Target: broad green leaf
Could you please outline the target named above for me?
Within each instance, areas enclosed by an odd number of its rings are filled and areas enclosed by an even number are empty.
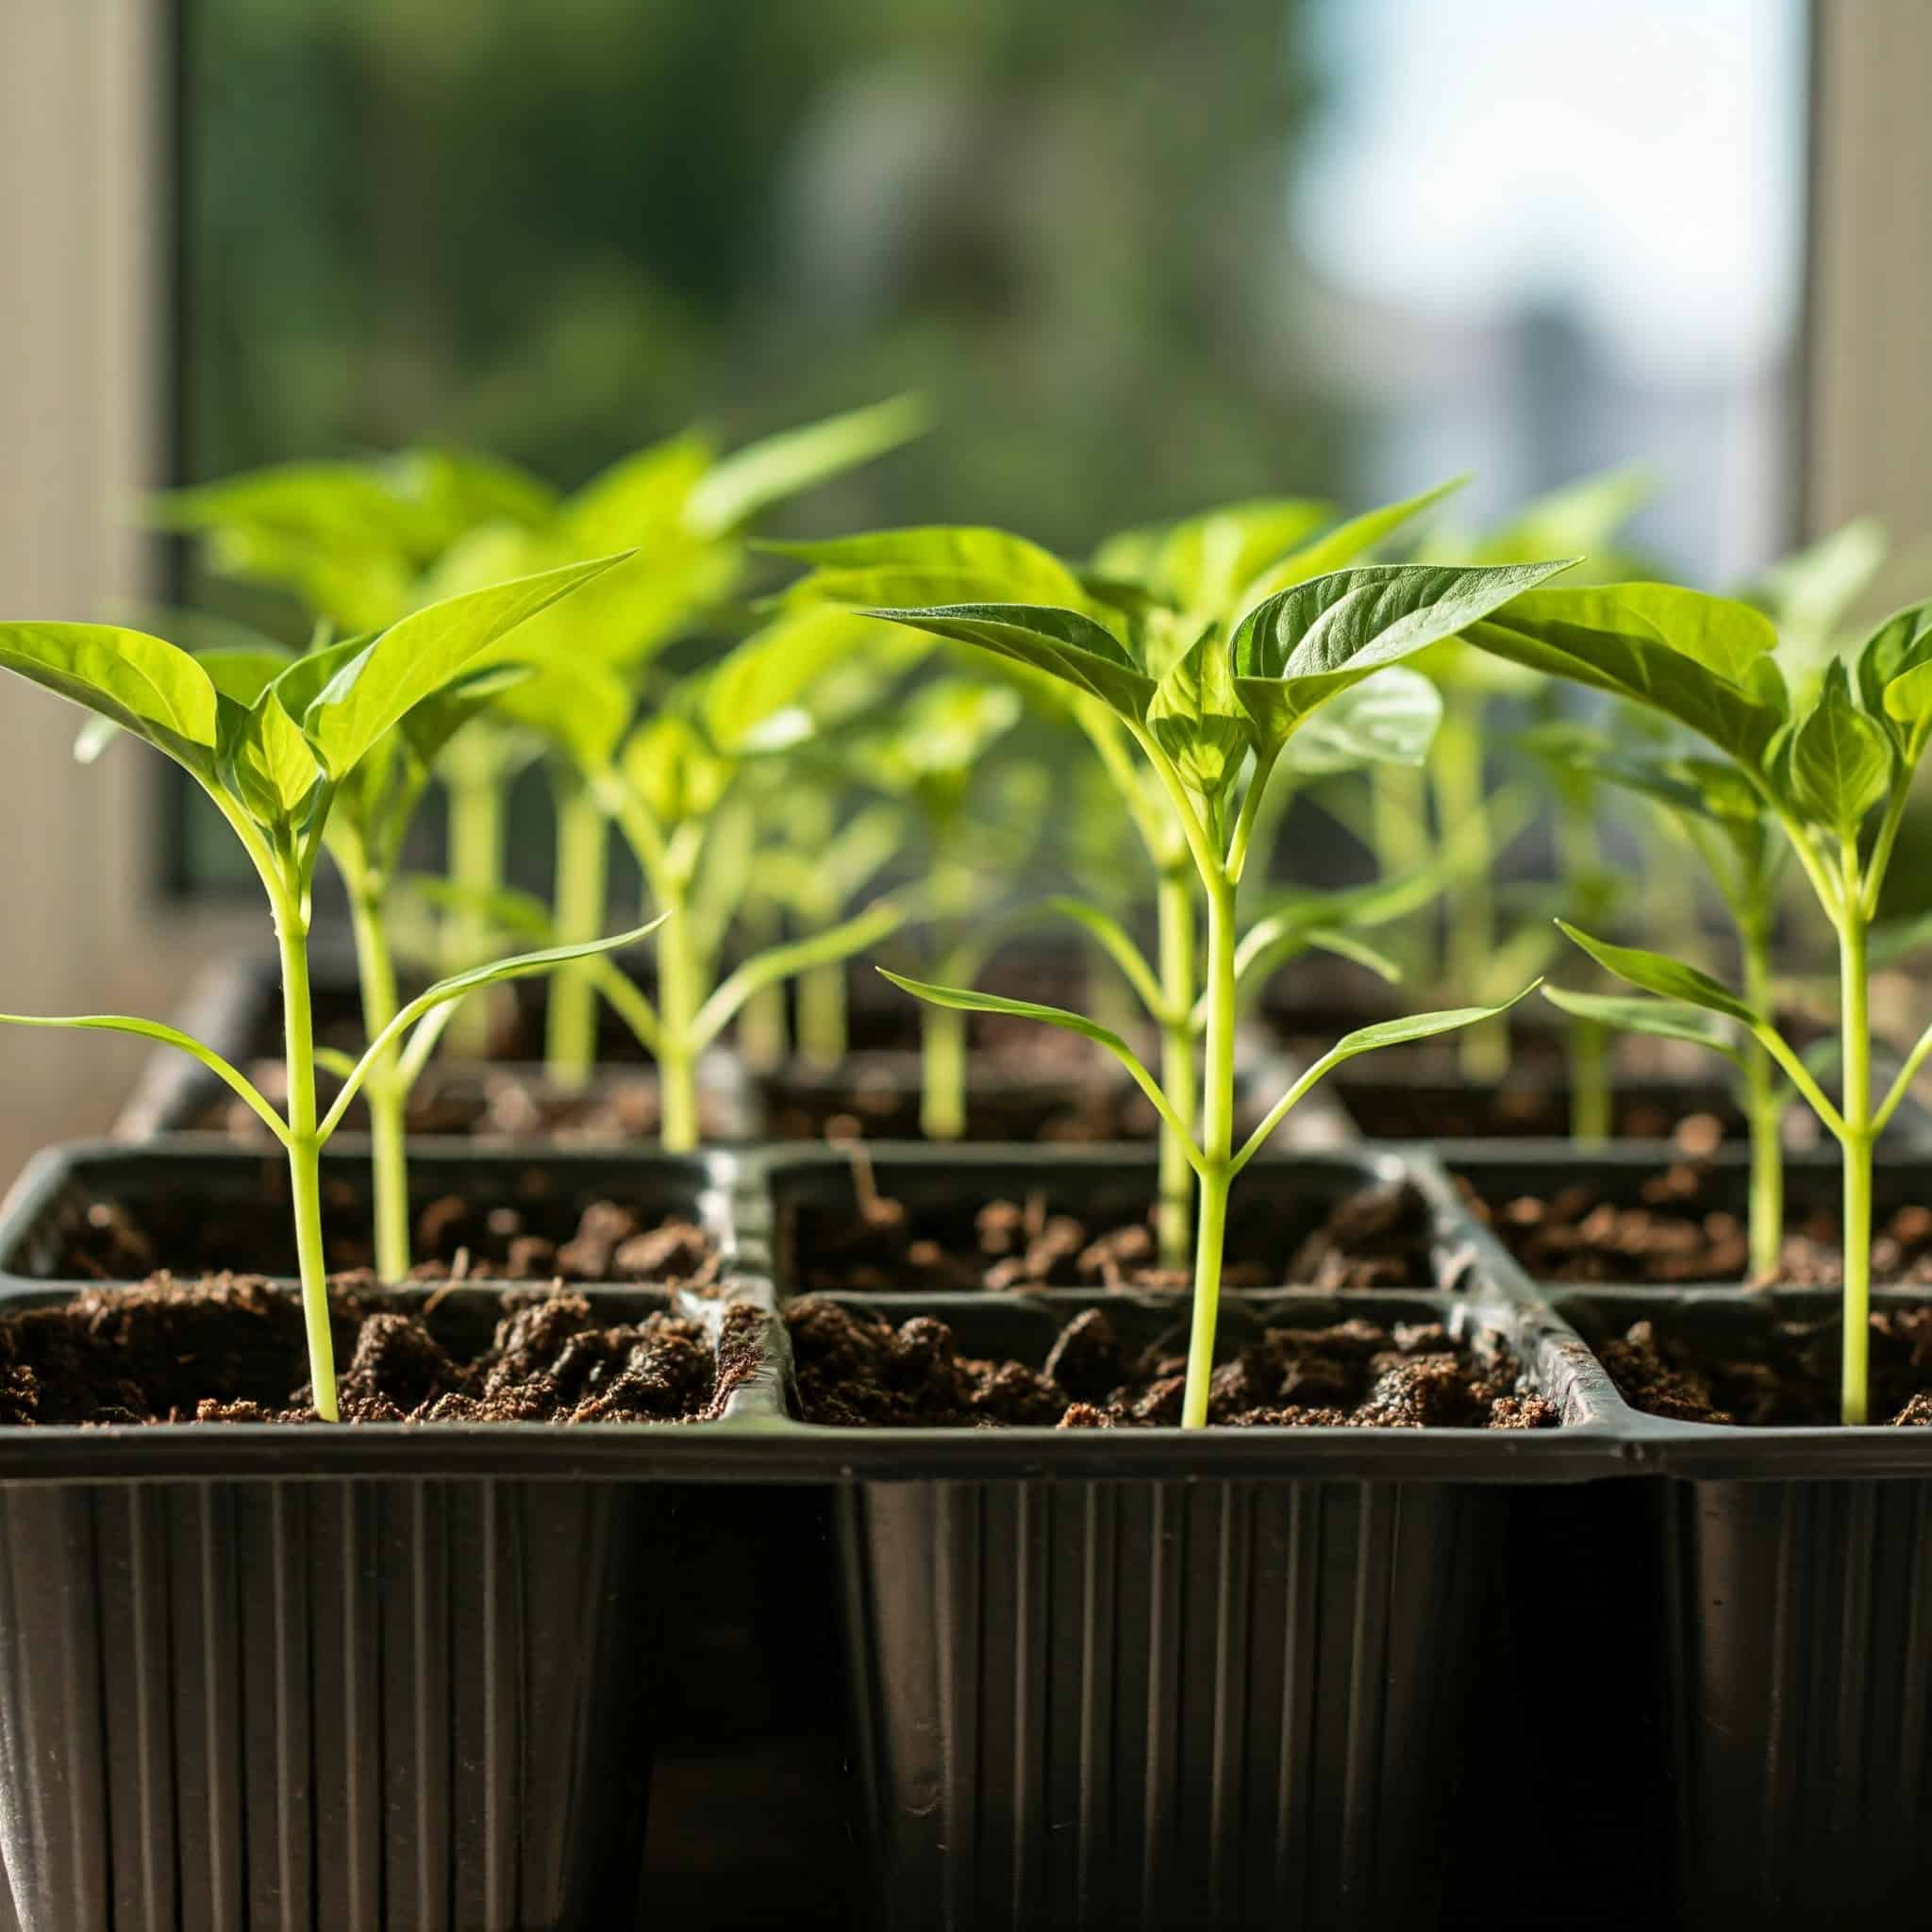
[[[1156,689],[1156,682],[1135,664],[1125,646],[1095,621],[1074,610],[1029,605],[975,603],[917,609],[874,608],[866,615],[976,646],[1039,671],[1096,699],[1137,724],[1143,719]]]
[[[559,538],[582,556],[635,547],[650,551],[680,532],[693,493],[717,458],[710,440],[691,430],[631,453],[591,480],[564,503],[558,517]]]
[[[1288,742],[1280,768],[1303,777],[1330,775],[1380,764],[1422,765],[1425,761],[1442,715],[1441,696],[1429,677],[1400,664],[1375,673],[1330,699],[1306,719]]]
[[[1220,616],[1226,612],[1243,585],[1267,565],[1295,548],[1331,519],[1333,507],[1324,501],[1303,498],[1275,498],[1229,504],[1169,525],[1159,543],[1147,578],[1148,588],[1172,608],[1192,617]]]
[[[272,827],[291,823],[322,775],[313,750],[271,685],[254,708],[244,712],[236,708],[235,728],[223,746],[224,780],[260,824]]]
[[[260,641],[244,644],[224,645],[194,652],[194,659],[208,675],[218,694],[245,707],[252,706],[264,688],[293,661],[294,653],[270,641]],[[99,712],[86,720],[75,741],[75,757],[82,764],[92,763],[124,728],[117,719]]]
[[[1575,991],[1546,985],[1542,989],[1544,998],[1566,1012],[1616,1032],[1633,1032],[1686,1042],[1718,1052],[1741,1064],[1742,1058],[1733,1038],[1719,1019],[1694,1006],[1664,999]]]
[[[1269,598],[1296,586],[1360,561],[1399,528],[1450,494],[1463,488],[1469,479],[1462,475],[1411,498],[1365,512],[1346,521],[1306,546],[1279,558],[1247,583],[1233,605],[1232,614],[1241,618]],[[1535,554],[1541,557],[1581,546],[1557,544]],[[1534,558],[1506,560],[1531,562]]]
[[[378,464],[354,461],[316,461],[267,466],[213,482],[156,494],[148,500],[149,520],[159,529],[194,533],[250,525],[329,545],[393,544],[406,548],[421,538],[407,496],[395,488],[395,479]]]
[[[502,702],[509,691],[536,675],[526,666],[498,663],[466,673],[416,704],[401,720],[399,730],[417,764],[425,772],[434,766],[457,733]]]
[[[288,1131],[279,1115],[249,1080],[211,1047],[171,1025],[133,1016],[112,1015],[48,1016],[0,1014],[0,1024],[35,1028],[110,1031],[150,1040],[186,1052],[215,1074],[252,1108],[277,1139],[287,1142]]]
[[[938,525],[882,530],[822,542],[764,542],[757,546],[810,565],[812,573],[792,588],[825,601],[905,608],[929,605],[996,601],[1078,608],[1087,600],[1080,578],[1048,550],[1017,535],[991,527]]]
[[[1558,919],[1558,928],[1608,972],[1665,999],[1680,1002],[1754,1025],[1757,1019],[1747,1003],[1719,981],[1696,968],[1647,950],[1616,945],[1594,938]]]
[[[1867,812],[1887,795],[1892,773],[1892,746],[1885,729],[1855,705],[1843,661],[1833,660],[1815,707],[1795,725],[1785,758],[1785,774],[1791,797],[1807,817],[1848,836],[1854,833]]]
[[[697,704],[706,732],[718,750],[733,757],[781,749],[813,734],[819,722],[808,702],[811,691],[838,668],[864,656],[875,641],[894,635],[889,627],[839,608],[807,608],[781,617],[735,646],[702,679]]]
[[[391,626],[339,672],[308,708],[301,724],[331,776],[341,778],[417,704],[472,665],[488,649],[527,619],[610,568],[617,559],[606,558],[458,596],[413,613]]]
[[[1915,769],[1932,735],[1932,600],[1923,601],[1893,614],[1867,641],[1857,658],[1858,685],[1867,709],[1873,716],[1895,723],[1895,736],[1907,769]]]
[[[485,524],[505,522],[534,529],[551,521],[559,507],[558,493],[548,482],[516,464],[475,451],[458,448],[420,447],[402,451],[394,462],[407,492],[424,504],[440,536],[447,542]]]
[[[272,681],[280,704],[291,718],[300,722],[325,689],[374,641],[373,636],[364,635],[345,639],[292,659]]]
[[[543,660],[532,674],[501,691],[491,703],[495,713],[538,734],[559,752],[575,770],[589,776],[610,767],[629,723],[634,702],[627,687],[616,675],[592,659],[579,662],[553,656]]]
[[[1254,726],[1236,692],[1226,643],[1212,625],[1162,677],[1145,714],[1148,730],[1189,785],[1208,799],[1217,797],[1239,774],[1255,743]]]
[[[1407,1016],[1373,1024],[1346,1034],[1322,1058],[1330,1064],[1390,1046],[1416,1041],[1492,1020],[1506,1012],[1535,989],[1535,982],[1508,999],[1491,1006],[1474,1006]]]
[[[5,668],[107,719],[169,755],[204,780],[212,778],[218,736],[217,688],[207,671],[189,654],[161,640],[112,625],[46,623],[0,624],[0,668]]]
[[[1557,562],[1474,569],[1439,566],[1369,566],[1326,575],[1271,597],[1245,616],[1233,638],[1233,662],[1240,696],[1257,724],[1263,748],[1279,747],[1318,705],[1405,656],[1458,632],[1567,565]]]
[[[924,433],[930,424],[930,409],[922,396],[908,393],[750,443],[716,463],[692,491],[686,512],[690,526],[703,535],[721,535],[741,527],[773,504],[877,458]]]
[[[1768,677],[1775,634],[1764,617],[1745,605],[1667,585],[1640,584],[1532,591],[1467,631],[1468,641],[1482,650],[1540,672],[1611,692],[1686,724],[1752,769],[1759,769],[1784,721],[1779,689]]]

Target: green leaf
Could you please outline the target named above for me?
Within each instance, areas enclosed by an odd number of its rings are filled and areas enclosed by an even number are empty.
[[[467,672],[414,706],[403,718],[399,728],[416,762],[425,771],[433,766],[457,733],[501,703],[508,692],[535,675],[529,667],[514,664],[493,664]]]
[[[1326,575],[1271,597],[1244,617],[1233,639],[1233,662],[1240,696],[1257,724],[1264,750],[1284,744],[1310,710],[1372,673],[1468,626],[1567,565],[1559,561],[1523,566],[1463,568],[1441,566],[1369,566]]]
[[[1212,625],[1178,658],[1158,684],[1146,712],[1146,724],[1151,735],[1178,770],[1184,780],[1205,798],[1216,798],[1239,774],[1255,743],[1255,728],[1236,692],[1226,643]]]
[[[807,608],[779,618],[732,648],[704,677],[696,696],[706,734],[720,752],[736,757],[781,749],[814,734],[819,721],[808,702],[810,692],[835,670],[863,657],[875,641],[894,635],[885,625],[845,610],[829,608]]]
[[[1153,1018],[1160,1022],[1165,1016],[1166,999],[1153,971],[1138,945],[1117,919],[1101,908],[1073,895],[1056,895],[1045,902],[1046,908],[1079,924],[1117,966]]]
[[[592,478],[562,505],[557,521],[561,540],[579,553],[598,554],[627,548],[653,549],[680,534],[693,492],[718,458],[712,441],[696,431],[685,431],[629,454]]]
[[[1374,674],[1327,701],[1299,726],[1286,747],[1281,769],[1303,777],[1331,775],[1381,764],[1423,765],[1443,715],[1441,697],[1433,682],[1420,673],[1400,664]]]
[[[1079,608],[1087,599],[1080,578],[1052,553],[1024,538],[993,527],[938,525],[882,530],[822,542],[762,542],[757,546],[813,566],[787,596],[804,593],[823,601],[899,608],[991,601]]]
[[[1646,950],[1616,945],[1592,937],[1558,919],[1558,928],[1608,972],[1665,999],[1688,1004],[1756,1026],[1757,1017],[1746,1003],[1719,981],[1696,968]]]
[[[686,823],[708,819],[718,808],[737,774],[737,762],[717,753],[691,723],[675,710],[665,710],[646,718],[633,732],[621,752],[620,771],[666,833]]]
[[[914,980],[878,967],[882,975],[900,989],[931,1005],[960,1011],[980,1012],[1032,1020],[1074,1033],[1104,1047],[1124,1064],[1157,1109],[1164,1124],[1189,1147],[1191,1158],[1198,1164],[1199,1157],[1191,1134],[1149,1072],[1119,1035],[1099,1024],[1069,1010],[1037,1003],[1015,1000],[966,989],[947,988]]]
[[[40,1016],[0,1014],[0,1024],[34,1028],[100,1030],[126,1034],[166,1044],[186,1052],[208,1069],[243,1100],[279,1140],[286,1142],[289,1133],[280,1116],[247,1078],[212,1048],[173,1026],[133,1016],[113,1015]]]
[[[909,393],[750,443],[714,465],[692,492],[686,514],[691,527],[704,535],[719,535],[740,528],[773,504],[867,462],[923,434],[931,423],[930,409],[922,396]]]
[[[1721,1021],[1696,1007],[1665,999],[1574,991],[1547,985],[1542,988],[1544,998],[1566,1012],[1616,1032],[1633,1032],[1685,1042],[1719,1052],[1741,1065],[1743,1058]]]
[[[255,707],[243,712],[238,705],[230,711],[235,723],[224,744],[221,763],[225,782],[258,823],[271,828],[291,824],[322,776],[313,750],[271,685]]]
[[[1853,835],[1868,811],[1888,794],[1892,772],[1892,747],[1886,730],[1856,706],[1843,661],[1833,659],[1815,707],[1794,728],[1786,756],[1785,772],[1790,794],[1806,817],[1837,829],[1843,837]]]
[[[1868,712],[1881,720],[1895,721],[1894,734],[1907,770],[1916,768],[1932,735],[1932,600],[1925,600],[1893,614],[1868,638],[1857,658],[1858,685]]]
[[[333,677],[307,709],[301,724],[330,775],[340,779],[417,704],[473,665],[481,655],[525,621],[610,568],[619,559],[605,558],[450,598],[407,616],[380,635]]]
[[[1148,588],[1172,609],[1199,618],[1226,614],[1238,592],[1257,572],[1302,542],[1330,519],[1334,510],[1325,501],[1303,498],[1276,498],[1229,504],[1169,525],[1160,539],[1147,575]]]
[[[1355,936],[1336,929],[1318,928],[1307,931],[1303,941],[1308,949],[1323,951],[1365,968],[1391,985],[1400,983],[1403,977],[1402,966],[1391,955]]]
[[[1595,473],[1531,500],[1471,548],[1468,559],[1484,563],[1522,562],[1555,554],[1579,554],[1591,558],[1609,547],[1620,529],[1655,494],[1655,477],[1641,467],[1625,467]]]
[[[292,653],[270,641],[242,644],[219,646],[193,653],[195,660],[208,676],[219,697],[226,697],[244,707],[252,707],[263,689],[294,660]],[[124,728],[116,718],[98,713],[87,720],[75,739],[75,757],[82,764],[92,764]]]
[[[217,690],[208,673],[189,654],[156,637],[110,625],[46,623],[0,624],[0,665],[94,713],[169,755],[205,782],[213,778],[218,733]]]
[[[1468,641],[1486,652],[1540,672],[1610,692],[1684,724],[1753,770],[1760,768],[1785,720],[1770,653],[1776,637],[1764,616],[1742,604],[1663,584],[1628,585],[1533,591],[1468,630]]]
[[[439,981],[407,1003],[368,1046],[352,1074],[347,1078],[318,1131],[324,1142],[332,1135],[372,1069],[402,1035],[426,1016],[475,991],[520,977],[532,976],[574,961],[588,959],[637,943],[658,928],[668,915],[661,914],[633,930],[592,941],[543,949],[474,968]]]
[[[1236,615],[1242,616],[1269,598],[1296,586],[1360,561],[1407,523],[1466,485],[1468,476],[1461,476],[1410,498],[1374,509],[1344,522],[1313,542],[1275,561],[1246,584],[1233,607]],[[1534,555],[1542,556],[1581,546],[1554,544]],[[1534,558],[1509,560],[1532,561]]]
[[[690,1045],[699,1051],[711,1043],[750,998],[761,990],[822,966],[848,958],[887,938],[906,924],[905,908],[882,899],[848,920],[797,941],[768,948],[744,959],[708,997],[692,1023]]]
[[[1029,605],[975,603],[914,609],[875,608],[863,614],[977,646],[997,656],[1024,664],[1099,700],[1136,724],[1144,718],[1157,684],[1135,664],[1125,646],[1095,621],[1075,610]]]

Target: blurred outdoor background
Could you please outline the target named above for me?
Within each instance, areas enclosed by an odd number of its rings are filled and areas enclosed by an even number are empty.
[[[136,594],[207,591],[135,524],[143,486],[423,441],[488,448],[574,485],[617,455],[697,419],[735,441],[912,387],[933,398],[936,433],[791,511],[789,528],[815,533],[902,521],[999,521],[1074,552],[1121,525],[1257,492],[1318,492],[1357,507],[1474,471],[1458,516],[1476,525],[1537,491],[1611,463],[1642,462],[1656,488],[1631,536],[1687,580],[1723,588],[1856,510],[1880,511],[1902,541],[1932,528],[1932,405],[1916,360],[1932,294],[1932,140],[1924,112],[1932,11],[1922,0],[0,0],[0,235],[10,268],[0,308],[0,425],[9,453],[0,529],[0,604],[8,615],[99,617]],[[225,857],[156,761],[125,751],[91,774],[67,761],[74,713],[13,685],[0,698],[9,943],[0,950],[0,1006],[164,1012],[194,960],[235,937],[266,941],[258,907],[223,892]],[[107,1122],[129,1060],[112,1042],[1,1041],[0,1169],[28,1144]]]

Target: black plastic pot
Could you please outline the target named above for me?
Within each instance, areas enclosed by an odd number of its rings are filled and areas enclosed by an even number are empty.
[[[0,1857],[24,1932],[95,1932],[95,1928],[476,1928],[481,1932],[629,1924],[639,1901],[661,1657],[690,1633],[665,1627],[692,1549],[681,1521],[682,1483],[717,1473],[706,1437],[749,1436],[778,1407],[775,1378],[739,1391],[724,1422],[677,1427],[49,1427],[0,1431]],[[43,1278],[66,1219],[93,1199],[200,1201],[219,1214],[260,1184],[264,1163],[242,1154],[92,1147],[42,1156],[0,1215],[0,1308],[73,1292]],[[543,1162],[559,1205],[616,1192],[652,1213],[689,1213],[724,1237],[728,1173],[713,1160],[645,1162],[557,1157]],[[415,1163],[419,1193],[491,1191],[531,1162],[426,1149]],[[489,1333],[498,1291],[474,1284],[439,1294],[437,1321]],[[590,1290],[616,1319],[671,1305],[658,1290]],[[328,1159],[325,1186],[354,1191],[363,1167],[350,1149]]]
[[[1654,1571],[1663,1601],[1678,1821],[1679,1893],[1686,1925],[1874,1926],[1919,1923],[1932,1874],[1932,1433],[1921,1428],[1742,1428],[1672,1422],[1630,1411],[1624,1427],[1644,1462],[1670,1478],[1651,1487]],[[1747,1352],[1778,1319],[1829,1317],[1836,1298],[1827,1292],[1551,1291],[1550,1306],[1599,1341],[1641,1319]],[[1926,1292],[1878,1291],[1874,1306],[1922,1306]]]
[[[1571,1340],[1488,1296],[1229,1296],[1223,1312],[1230,1341],[1258,1323],[1320,1324],[1355,1315],[1492,1325],[1509,1337],[1570,1424],[1551,1432],[1269,1430],[1126,1432],[824,1430],[855,1479],[838,1492],[860,1757],[883,1923],[909,1926],[1387,1926],[1435,1923],[1450,1846],[1497,1797],[1495,1740],[1478,1721],[1490,1635],[1505,1615],[1512,1487],[1607,1475],[1621,1468],[1595,1365]],[[1038,1360],[1076,1308],[1101,1302],[1128,1340],[1149,1340],[1181,1316],[1172,1300],[1064,1295],[879,1301],[881,1311],[938,1315],[970,1353]]]

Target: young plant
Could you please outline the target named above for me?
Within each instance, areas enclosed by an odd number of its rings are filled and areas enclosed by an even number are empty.
[[[1132,641],[1082,609],[995,602],[874,613],[988,652],[1059,681],[1102,708],[1135,749],[1158,786],[1163,824],[1187,850],[1206,913],[1205,1035],[1197,1133],[1122,1038],[1075,1012],[900,979],[916,995],[938,1005],[1034,1017],[1094,1040],[1124,1062],[1180,1145],[1198,1185],[1192,1318],[1183,1425],[1206,1424],[1230,1188],[1297,1102],[1337,1063],[1377,1047],[1445,1032],[1491,1016],[1495,1008],[1464,1008],[1381,1024],[1348,1034],[1300,1076],[1239,1148],[1234,1144],[1236,1026],[1240,983],[1239,890],[1267,786],[1294,736],[1319,708],[1375,672],[1465,628],[1564,566],[1548,563],[1491,569],[1371,567],[1335,573],[1265,597],[1224,636],[1210,628],[1157,675]],[[1153,969],[1120,933],[1123,963],[1144,987],[1159,985]]]
[[[658,914],[657,1000],[618,975],[586,968],[593,990],[608,998],[659,1068],[662,1144],[673,1151],[689,1151],[699,1142],[697,1067],[700,1056],[758,991],[877,942],[903,923],[903,908],[883,901],[823,932],[755,954],[720,980],[716,958],[750,875],[745,855],[724,849],[745,824],[740,782],[758,762],[777,758],[816,730],[811,687],[867,646],[879,628],[841,612],[818,610],[780,618],[709,665],[675,682],[657,708],[634,726],[632,691],[617,675],[594,662],[547,657],[536,675],[505,690],[495,702],[502,714],[542,736],[596,818],[598,838],[613,821],[636,858]],[[488,902],[469,901],[487,917]]]
[[[1359,558],[1457,487],[1456,482],[1326,528],[1334,512],[1326,504],[1296,497],[1232,504],[1168,525],[1124,532],[1103,544],[1087,569],[1078,572],[1039,545],[1005,531],[971,525],[883,530],[822,543],[771,546],[812,567],[786,600],[897,608],[1000,602],[1069,610],[1121,640],[1146,675],[1158,680],[1193,647],[1223,651],[1237,625],[1269,599]],[[1090,741],[1152,869],[1158,937],[1158,1000],[1147,1001],[1161,1035],[1161,1085],[1169,1104],[1160,1129],[1161,1190],[1157,1224],[1163,1262],[1183,1266],[1192,1227],[1193,1175],[1180,1122],[1194,1130],[1199,1068],[1202,958],[1193,858],[1157,774],[1136,764],[1132,737],[1117,711],[1080,681],[1055,677],[1041,693],[1038,678],[1028,688],[1062,706]],[[1076,918],[1119,958],[1111,912],[1089,905]]]
[[[270,899],[282,963],[288,1110],[280,1115],[244,1075],[207,1045],[163,1024],[116,1014],[57,1018],[0,1014],[9,1024],[116,1030],[169,1043],[199,1058],[258,1115],[286,1151],[315,1407],[326,1421],[338,1418],[321,1223],[320,1153],[371,1076],[408,1082],[426,1058],[454,1001],[493,982],[541,972],[636,938],[637,934],[503,960],[437,983],[396,1011],[350,1071],[327,1114],[319,1116],[308,951],[313,877],[339,798],[357,786],[368,761],[393,757],[392,737],[421,706],[443,699],[509,631],[610,566],[607,558],[475,592],[413,613],[368,641],[281,664],[207,664],[157,637],[107,625],[25,623],[0,625],[0,665],[80,705],[163,752],[189,772],[233,829]]]
[[[1874,1096],[1870,1013],[1871,932],[1915,772],[1932,737],[1932,603],[1907,608],[1876,629],[1857,653],[1854,673],[1835,658],[1808,701],[1795,702],[1772,654],[1776,635],[1766,617],[1741,604],[1657,584],[1535,591],[1469,631],[1470,641],[1511,661],[1607,691],[1660,712],[1712,741],[1782,829],[1838,944],[1841,1095],[1835,1105],[1783,1038],[1765,1006],[1668,957],[1571,933],[1603,966],[1649,992],[1721,1014],[1743,1026],[1783,1070],[1841,1147],[1843,1182],[1843,1344],[1840,1412],[1848,1424],[1867,1420],[1873,1147],[1932,1048],[1932,1026],[1920,1038],[1882,1098]]]
[[[1732,918],[1740,961],[1744,1004],[1768,1018],[1774,1013],[1773,944],[1778,885],[1786,851],[1761,794],[1732,766],[1707,758],[1660,753],[1646,756],[1604,750],[1592,761],[1598,776],[1651,800],[1702,860]],[[1784,1168],[1782,1124],[1790,1091],[1769,1050],[1755,1037],[1737,1038],[1733,1024],[1678,1001],[1544,989],[1546,997],[1578,1019],[1610,1031],[1637,1031],[1707,1047],[1724,1054],[1737,1066],[1750,1145],[1749,1259],[1753,1278],[1774,1279],[1779,1266],[1783,1234]]]

